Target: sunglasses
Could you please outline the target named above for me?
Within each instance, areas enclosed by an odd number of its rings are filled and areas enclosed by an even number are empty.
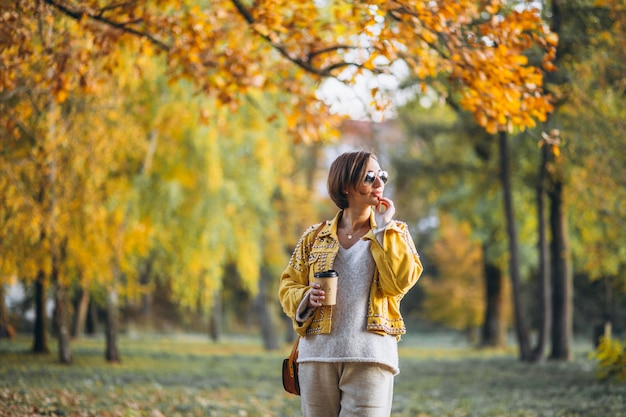
[[[381,170],[377,172],[373,171],[367,171],[364,180],[363,179],[364,184],[369,186],[373,184],[375,181],[377,176],[380,180],[381,180],[383,184],[387,184],[389,176],[387,171]]]

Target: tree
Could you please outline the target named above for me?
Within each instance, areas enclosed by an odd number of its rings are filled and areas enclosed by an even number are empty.
[[[598,2],[578,2],[559,9],[554,15],[560,25],[563,39],[558,55],[563,71],[554,78],[549,78],[550,86],[559,99],[558,111],[551,117],[550,126],[560,130],[560,150],[562,157],[551,167],[555,177],[553,194],[557,203],[562,199],[568,207],[569,232],[573,237],[571,253],[574,268],[587,274],[591,280],[606,279],[608,289],[614,286],[618,290],[624,281],[620,269],[626,258],[623,250],[612,243],[624,240],[623,207],[617,202],[623,200],[624,153],[621,145],[624,114],[624,48],[626,44],[626,13],[620,1]],[[561,342],[564,331],[554,334],[557,348],[551,356],[563,356],[568,354]],[[608,309],[598,320],[602,327],[613,319]],[[554,254],[557,259],[562,250]]]
[[[459,92],[458,86],[444,84],[440,90],[451,104],[459,103],[462,108],[471,111],[478,123],[490,133],[497,133],[499,139],[500,177],[502,185],[505,215],[509,246],[509,273],[511,277],[517,338],[521,360],[530,360],[532,356],[529,344],[521,297],[521,284],[518,239],[511,191],[508,140],[508,132],[534,126],[533,116],[543,121],[552,109],[549,99],[538,91],[533,91],[537,85],[542,85],[542,76],[537,66],[527,65],[529,61],[526,55],[533,45],[539,44],[548,51],[541,59],[540,65],[547,71],[553,71],[554,67],[551,62],[555,56],[558,37],[552,33],[544,32],[540,23],[536,26],[528,25],[528,15],[539,18],[539,13],[535,10],[521,9],[509,11],[496,9],[495,11],[511,32],[501,31],[502,27],[492,21],[487,27],[481,25],[481,21],[475,24],[482,35],[488,34],[487,38],[477,38],[477,42],[469,45],[469,52],[465,52],[465,59],[459,64],[457,72],[463,79],[462,83],[468,90],[461,89],[461,97],[456,99],[446,91]],[[496,109],[484,104],[487,97],[498,104]],[[523,66],[523,70],[519,72],[512,70],[514,62]],[[485,58],[500,67],[494,68],[484,62]],[[536,32],[543,33],[545,37],[536,38]],[[522,90],[511,87],[524,85]],[[543,109],[538,112],[530,108]],[[491,86],[491,90],[486,89],[487,84]],[[479,91],[486,92],[483,97]],[[502,36],[504,32],[510,36]]]
[[[467,223],[458,225],[447,216],[441,217],[440,237],[433,243],[431,257],[438,274],[438,279],[427,275],[423,284],[425,293],[424,312],[429,319],[466,332],[470,340],[476,339],[476,331],[482,323],[485,305],[484,294],[480,285],[484,276],[483,265],[483,256],[480,245],[471,241],[470,230]]]
[[[5,286],[0,284],[0,338],[15,338],[15,331],[12,326],[9,319],[9,314],[8,309],[6,305],[5,298]]]
[[[505,299],[510,294],[506,279],[506,258],[507,254],[502,223],[496,178],[498,171],[496,146],[491,135],[475,123],[468,114],[437,102],[426,108],[419,104],[433,102],[431,92],[426,94],[399,110],[400,120],[408,134],[407,145],[395,147],[394,166],[400,174],[397,183],[398,207],[404,208],[408,221],[416,223],[426,217],[452,216],[459,223],[467,223],[471,226],[472,238],[481,241],[484,277],[480,287],[484,290],[485,316],[480,320],[483,326],[480,345],[491,347],[501,347],[505,345],[510,313]],[[515,190],[519,199],[522,190]],[[425,235],[421,229],[417,235]],[[523,217],[515,220],[524,221]]]
[[[0,162],[11,181],[4,183],[6,194],[15,197],[2,202],[5,213],[3,226],[3,268],[29,283],[35,281],[37,288],[37,315],[34,351],[47,352],[45,315],[44,311],[47,285],[54,284],[57,302],[57,333],[63,337],[59,338],[61,362],[69,362],[67,317],[64,313],[67,291],[80,276],[84,286],[107,279],[101,272],[108,270],[110,256],[107,232],[118,229],[112,222],[117,216],[109,191],[114,190],[117,201],[123,200],[125,164],[130,162],[140,148],[130,140],[136,132],[117,111],[110,111],[117,99],[107,95],[108,90],[103,89],[99,101],[103,107],[93,106],[94,98],[73,97],[60,104],[48,107],[48,112],[27,113],[19,123],[24,134],[17,139],[2,141],[3,152]],[[32,103],[34,109],[50,103],[46,90],[30,92],[28,102],[8,103],[18,107]],[[136,242],[128,232],[123,240],[130,244]]]
[[[552,323],[552,285],[547,227],[545,218],[546,204],[546,200],[545,191],[547,187],[548,175],[548,162],[553,154],[552,150],[554,149],[549,137],[545,136],[540,144],[541,149],[540,154],[540,160],[536,196],[537,200],[538,238],[537,251],[538,249],[538,261],[539,289],[538,294],[542,312],[542,319],[538,330],[537,345],[533,351],[533,355],[536,360],[543,360],[545,347],[551,331]]]

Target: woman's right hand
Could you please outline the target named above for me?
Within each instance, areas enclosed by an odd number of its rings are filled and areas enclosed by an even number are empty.
[[[313,283],[311,286],[312,288],[309,294],[309,306],[314,308],[322,306],[322,302],[325,298],[325,291],[321,289],[321,285],[318,283]]]
[[[374,207],[375,220],[378,228],[385,227],[392,219],[395,213],[395,206],[392,200],[385,197],[380,197],[378,205]]]

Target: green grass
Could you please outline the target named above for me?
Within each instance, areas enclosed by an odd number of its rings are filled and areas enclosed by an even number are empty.
[[[12,341],[0,340],[0,417],[39,416],[116,416],[124,417],[201,416],[274,417],[299,415],[299,398],[283,392],[280,377],[281,362],[291,348],[286,345],[278,352],[264,352],[258,339],[246,337],[228,337],[219,343],[212,343],[202,336],[146,336],[139,339],[123,338],[120,342],[122,364],[109,366],[104,360],[104,343],[103,339],[79,341],[73,344],[73,365],[58,365],[56,354],[37,356],[27,353],[31,342],[25,338]],[[481,351],[456,346],[451,340],[413,334],[400,343],[401,373],[396,377],[393,417],[626,417],[626,384],[599,383],[594,377],[595,363],[586,358],[590,347],[579,349],[575,360],[569,363],[547,362],[536,366],[519,362],[512,350],[505,352]]]

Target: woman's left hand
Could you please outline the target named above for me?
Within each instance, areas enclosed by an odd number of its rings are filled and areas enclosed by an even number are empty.
[[[379,204],[374,207],[375,213],[375,220],[378,228],[380,228],[385,226],[392,220],[395,213],[395,208],[394,204],[392,200],[386,197],[381,197],[379,200]]]

